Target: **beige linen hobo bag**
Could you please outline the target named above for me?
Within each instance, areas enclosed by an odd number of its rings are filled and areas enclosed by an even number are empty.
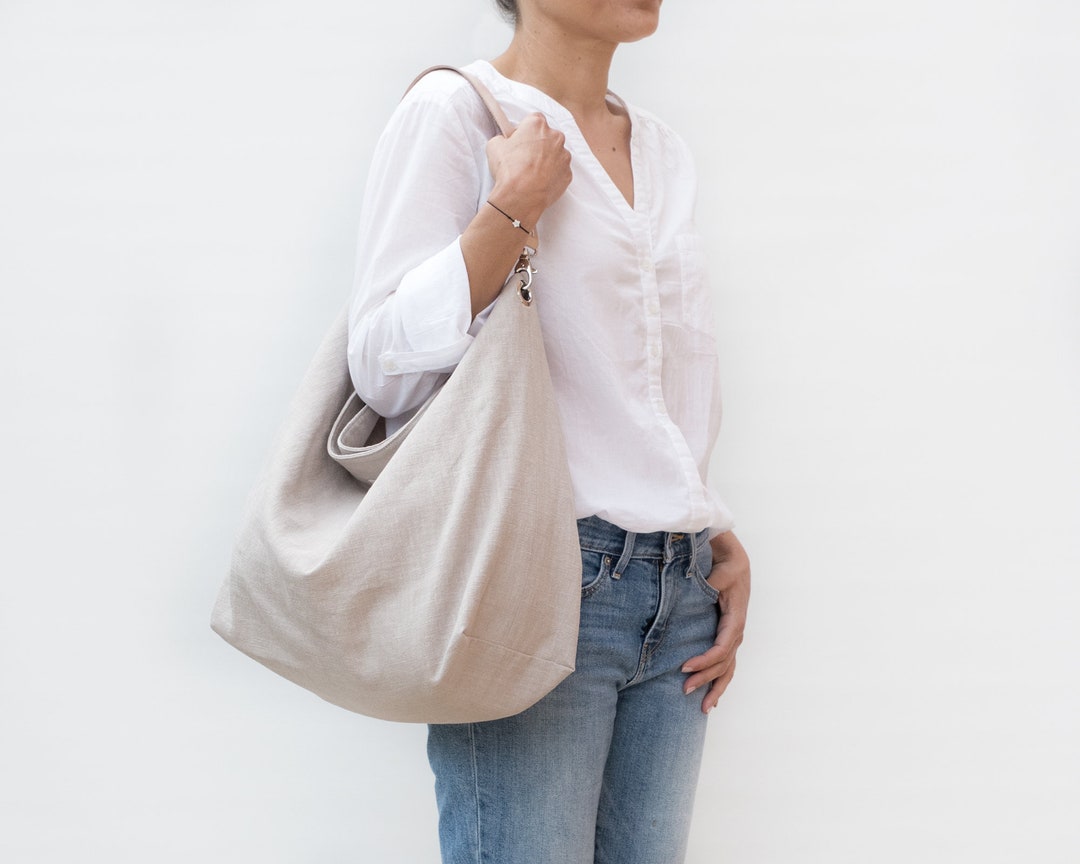
[[[513,715],[535,703],[574,669],[579,615],[581,563],[570,478],[536,308],[522,300],[516,275],[507,282],[486,322],[455,371],[404,427],[386,438],[382,421],[354,392],[346,362],[348,302],[316,352],[247,506],[228,573],[213,611],[211,627],[228,642],[282,676],[351,711],[390,720],[434,723],[475,722]],[[504,134],[511,129],[493,97],[467,74]]]

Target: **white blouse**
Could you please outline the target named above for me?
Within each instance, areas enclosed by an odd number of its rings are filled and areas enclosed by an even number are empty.
[[[466,67],[492,91],[514,125],[536,110],[565,135],[574,178],[564,195],[543,214],[536,227],[539,243],[533,287],[566,445],[578,519],[594,514],[632,532],[730,530],[733,517],[705,480],[721,419],[717,350],[702,251],[693,223],[695,175],[688,147],[671,129],[650,114],[618,100],[630,114],[634,203],[631,207],[591,151],[569,111],[540,90],[501,76],[489,63],[480,60]],[[389,418],[409,415],[447,378],[486,319],[486,311],[472,321],[469,284],[459,239],[494,185],[484,152],[487,139],[497,133],[473,89],[459,75],[443,71],[428,74],[402,99],[376,147],[363,203],[349,331],[348,362],[355,389],[374,410]]]

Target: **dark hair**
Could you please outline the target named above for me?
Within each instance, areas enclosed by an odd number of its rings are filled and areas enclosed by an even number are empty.
[[[519,17],[519,13],[517,0],[495,0],[497,7],[504,18],[511,24],[517,24]]]

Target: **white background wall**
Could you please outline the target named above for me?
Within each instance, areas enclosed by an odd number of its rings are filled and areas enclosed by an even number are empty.
[[[733,687],[713,716],[689,864],[1079,861],[1080,760],[1077,613],[1080,596],[1080,102],[1080,7],[1072,0],[760,0],[750,3],[668,0],[659,35],[619,55],[612,87],[668,119],[691,142],[701,169],[700,224],[711,252],[725,375],[726,417],[715,469],[754,561],[753,617]],[[377,133],[410,76],[427,64],[495,56],[508,35],[484,1],[376,3],[340,0],[0,0],[0,319],[4,568],[0,589],[0,854],[5,862],[435,862],[438,852],[423,729],[379,723],[335,709],[254,665],[214,636],[206,624],[245,494],[308,358],[350,288],[354,234],[366,165]]]

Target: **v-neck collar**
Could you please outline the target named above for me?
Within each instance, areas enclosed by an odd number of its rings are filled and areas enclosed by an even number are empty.
[[[629,103],[609,89],[606,97],[616,102],[625,111],[630,123],[630,151],[632,182],[634,204],[630,204],[596,156],[580,129],[571,111],[539,88],[504,76],[489,61],[480,60],[476,63],[481,65],[498,88],[510,91],[515,90],[533,104],[538,105],[543,112],[560,121],[560,130],[576,145],[575,149],[582,162],[591,173],[595,175],[616,208],[625,215],[640,213],[643,199],[638,141],[638,118]]]

